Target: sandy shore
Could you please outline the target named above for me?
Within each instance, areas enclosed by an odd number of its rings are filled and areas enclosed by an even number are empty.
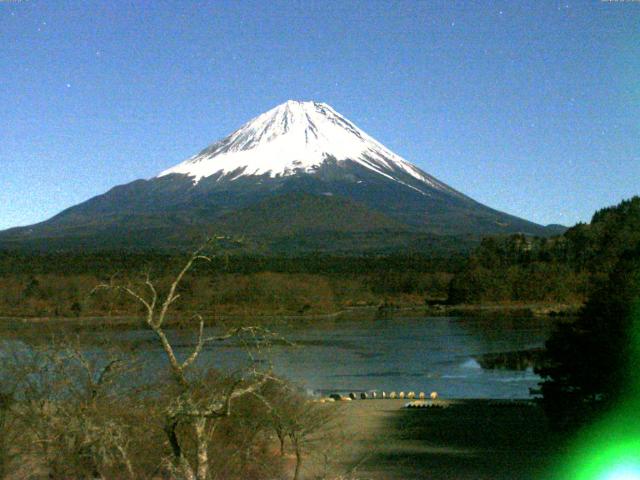
[[[406,400],[358,400],[350,402],[338,402],[327,407],[337,409],[340,413],[339,426],[334,434],[333,470],[335,478],[386,480],[398,479],[465,480],[494,480],[543,479],[550,466],[550,461],[557,452],[558,443],[550,432],[542,411],[530,402],[513,402],[482,400],[459,400],[449,402],[448,408],[405,409]],[[305,478],[317,478],[320,462],[316,459],[308,465]]]

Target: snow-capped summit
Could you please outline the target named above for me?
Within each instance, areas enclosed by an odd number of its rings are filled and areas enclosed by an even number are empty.
[[[196,183],[205,178],[216,174],[218,179],[232,181],[244,176],[267,175],[272,178],[289,176],[299,173],[312,173],[328,160],[339,162],[352,161],[372,171],[420,192],[419,185],[409,185],[401,179],[407,175],[432,188],[449,191],[453,190],[392,152],[360,129],[325,103],[289,100],[251,120],[230,135],[183,162],[160,173],[159,177],[177,173],[187,175]]]

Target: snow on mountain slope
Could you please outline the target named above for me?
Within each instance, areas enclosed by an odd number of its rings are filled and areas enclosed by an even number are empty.
[[[325,103],[294,101],[290,100],[258,116],[227,137],[181,163],[160,173],[158,177],[176,173],[191,176],[196,184],[203,178],[218,174],[220,180],[224,179],[232,181],[243,176],[266,175],[273,177],[289,176],[299,173],[312,173],[327,160],[353,161],[382,176],[425,194],[419,187],[421,183],[436,189],[458,194],[457,192],[392,152],[360,129]],[[419,181],[418,187],[410,185],[398,177],[401,172]]]

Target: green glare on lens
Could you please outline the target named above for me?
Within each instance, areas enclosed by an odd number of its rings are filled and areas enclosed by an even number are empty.
[[[563,480],[640,480],[640,428],[638,404],[634,403],[620,409],[601,423],[582,439],[578,447],[570,454],[567,467],[559,478]]]
[[[640,479],[640,466],[636,465],[623,465],[613,469],[602,477],[603,480],[636,480]]]
[[[577,441],[569,454],[562,461],[565,467],[557,478],[561,480],[640,480],[640,315],[640,308],[636,305],[631,337],[632,345],[628,368],[631,373],[629,395],[621,404],[604,419],[591,427]]]

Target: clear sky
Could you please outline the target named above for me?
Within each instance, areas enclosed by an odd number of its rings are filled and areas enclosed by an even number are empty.
[[[150,177],[187,158],[257,115],[288,99],[325,101],[383,144],[451,186],[487,205],[543,224],[588,221],[594,210],[640,193],[640,1],[507,0],[503,1],[330,1],[0,0],[0,229],[37,222],[119,184]]]

